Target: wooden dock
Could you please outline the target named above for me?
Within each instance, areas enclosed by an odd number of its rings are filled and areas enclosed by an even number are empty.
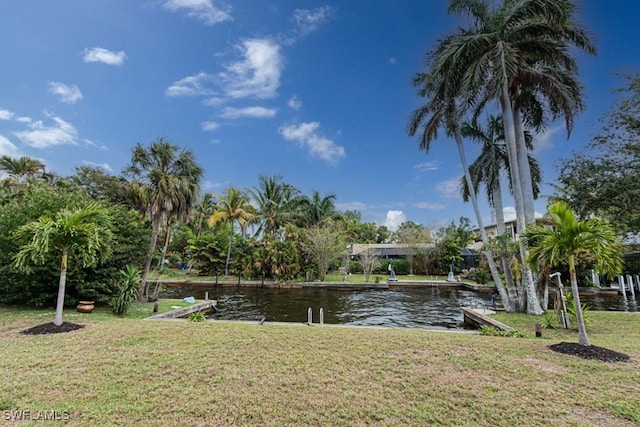
[[[515,330],[511,327],[488,316],[489,315],[483,314],[489,312],[489,310],[481,308],[461,307],[464,315],[464,324],[471,325],[477,327],[483,326],[487,326],[496,328],[502,331],[512,331]]]
[[[179,308],[168,312],[156,314],[148,318],[148,320],[171,319],[184,318],[188,317],[190,314],[198,312],[208,313],[216,310],[217,300],[207,300],[202,302],[194,304],[190,306]]]

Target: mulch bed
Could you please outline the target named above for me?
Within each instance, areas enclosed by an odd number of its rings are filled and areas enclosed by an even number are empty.
[[[24,330],[20,332],[21,334],[30,335],[52,334],[69,332],[83,328],[84,328],[84,325],[74,324],[76,323],[63,322],[60,326],[56,326],[53,322],[35,326],[31,328]]]
[[[591,345],[589,346],[585,346],[578,343],[560,342],[562,343],[550,345],[549,348],[554,351],[561,353],[580,357],[586,359],[594,359],[606,362],[625,362],[630,360],[630,356],[605,348]]]

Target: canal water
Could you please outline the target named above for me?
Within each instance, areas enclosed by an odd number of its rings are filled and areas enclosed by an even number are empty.
[[[493,307],[496,298],[493,294],[477,293],[472,291],[431,288],[416,289],[412,288],[401,289],[333,290],[322,288],[280,289],[276,288],[222,287],[212,288],[200,287],[168,287],[161,294],[161,298],[182,298],[192,296],[198,299],[203,299],[207,291],[210,300],[217,300],[218,313],[213,315],[212,319],[258,321],[264,317],[269,321],[302,323],[307,321],[308,309],[312,309],[314,323],[319,323],[319,309],[323,309],[325,323],[334,324],[441,329],[460,329],[464,328],[461,306]],[[581,300],[595,310],[628,311],[638,311],[638,305],[633,302],[624,303],[621,298],[585,296]]]

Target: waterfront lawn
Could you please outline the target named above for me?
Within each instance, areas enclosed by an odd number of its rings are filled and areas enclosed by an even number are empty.
[[[129,317],[119,318],[100,308],[87,316],[66,310],[64,320],[86,325],[83,329],[57,335],[24,336],[19,331],[53,319],[53,310],[29,310],[0,307],[0,341],[3,347],[0,362],[0,409],[5,416],[13,411],[68,411],[70,425],[415,425],[506,426],[587,425],[628,426],[640,424],[640,397],[636,388],[640,378],[640,313],[592,313],[591,342],[632,356],[631,363],[606,363],[555,353],[547,345],[562,341],[578,341],[574,332],[546,329],[541,339],[533,338],[533,326],[538,318],[500,314],[500,320],[528,333],[529,338],[509,338],[409,329],[395,329],[260,325],[226,322],[149,321],[138,318],[149,312],[152,304],[135,304]],[[179,303],[162,301],[166,310]]]

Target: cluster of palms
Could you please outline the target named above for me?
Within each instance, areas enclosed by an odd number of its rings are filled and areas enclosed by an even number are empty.
[[[497,162],[506,157],[505,172],[516,208],[518,231],[535,223],[534,199],[536,195],[535,170],[532,166],[526,134],[526,129],[539,130],[555,118],[564,117],[567,130],[571,132],[574,116],[583,109],[582,88],[577,79],[577,63],[570,53],[573,47],[591,54],[596,53],[587,33],[575,20],[575,7],[571,0],[505,0],[492,9],[495,3],[482,0],[450,0],[449,12],[468,16],[469,25],[439,40],[427,58],[427,71],[416,75],[414,82],[428,102],[413,113],[409,126],[409,135],[420,134],[420,147],[427,151],[441,129],[454,138],[464,170],[468,197],[472,200],[483,242],[488,243],[476,198],[477,183],[482,179],[487,187],[494,205],[500,200],[500,175],[479,166],[476,172],[486,171],[488,175],[472,177],[466,159],[463,142],[466,127],[468,136],[482,115],[497,104],[502,120],[502,136],[485,145],[490,160]],[[526,312],[533,314],[543,313],[530,268],[523,262],[522,286],[526,295]],[[508,290],[515,288],[511,282],[505,288],[491,250],[484,253],[506,309],[515,310],[517,301]],[[528,250],[522,242],[519,248],[521,259],[526,261]],[[496,120],[490,118],[488,127],[495,128]],[[464,126],[463,122],[470,119],[472,126]]]

